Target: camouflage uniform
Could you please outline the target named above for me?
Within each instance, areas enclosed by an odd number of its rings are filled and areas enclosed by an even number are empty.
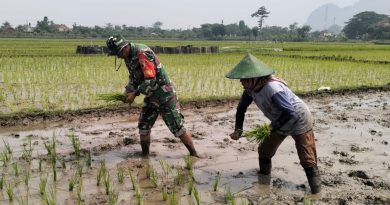
[[[144,103],[140,115],[138,127],[140,135],[145,135],[150,134],[152,128],[159,114],[160,114],[171,132],[177,137],[181,136],[186,131],[183,125],[184,121],[184,118],[179,109],[180,106],[177,97],[175,89],[166,72],[155,53],[148,47],[142,44],[130,43],[131,49],[130,57],[125,59],[125,62],[129,72],[129,82],[126,87],[127,92],[136,92],[138,96],[140,94],[145,94]]]

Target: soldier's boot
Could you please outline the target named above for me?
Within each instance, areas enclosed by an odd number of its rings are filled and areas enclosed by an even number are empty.
[[[146,156],[145,157],[149,155],[150,139],[150,134],[141,134],[140,137],[140,142],[142,150],[142,156]]]
[[[272,167],[272,163],[271,159],[259,159],[259,165],[260,169],[259,173],[263,175],[270,175]]]
[[[305,168],[306,176],[307,176],[309,185],[311,189],[311,193],[314,194],[316,194],[320,192],[321,190],[321,178],[319,172],[318,167],[307,167],[309,168]]]
[[[195,149],[192,139],[192,135],[187,131],[186,131],[180,136],[179,137],[182,142],[186,147],[190,153],[191,156],[199,157]]]

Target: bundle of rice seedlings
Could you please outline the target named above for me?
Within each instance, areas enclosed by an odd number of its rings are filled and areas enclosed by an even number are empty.
[[[271,133],[271,129],[269,125],[268,124],[264,124],[262,125],[257,127],[248,132],[244,133],[244,137],[245,136],[247,140],[252,142],[255,141],[258,143],[261,143],[267,136],[268,138]]]
[[[98,100],[102,100],[108,102],[122,102],[126,103],[127,101],[127,97],[121,93],[112,93],[110,94],[99,94],[98,96]]]

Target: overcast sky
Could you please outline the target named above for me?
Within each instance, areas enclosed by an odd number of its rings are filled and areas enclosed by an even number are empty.
[[[140,0],[36,0],[0,0],[0,23],[3,24],[6,20],[14,26],[30,22],[35,27],[37,20],[42,20],[44,15],[58,24],[65,24],[69,26],[76,22],[79,25],[88,26],[92,26],[96,25],[103,26],[107,23],[111,23],[115,25],[140,26],[151,26],[154,22],[159,21],[163,22],[162,28],[166,29],[177,28],[184,28],[182,29],[197,27],[204,23],[221,23],[223,19],[223,24],[237,23],[241,20],[244,20],[246,24],[252,27],[257,25],[257,19],[249,17],[260,7],[265,6],[270,13],[269,17],[265,20],[265,25],[272,26],[272,25],[287,26],[297,21],[301,26],[306,22],[307,18],[313,10],[327,3],[333,3],[340,7],[350,6],[360,0],[148,0],[144,1]]]

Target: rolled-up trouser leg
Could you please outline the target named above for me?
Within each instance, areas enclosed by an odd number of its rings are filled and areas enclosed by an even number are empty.
[[[266,175],[270,174],[272,166],[272,162],[271,159],[272,159],[281,143],[283,142],[286,137],[285,135],[281,135],[275,132],[272,132],[270,136],[264,139],[262,143],[260,144],[259,145],[258,150],[259,160],[260,174]]]
[[[299,157],[301,166],[303,167],[307,176],[309,185],[313,194],[319,193],[321,190],[321,179],[319,171],[317,165],[317,156],[316,151],[314,134],[312,130],[300,135],[294,135],[293,137],[295,141],[297,150]]]

